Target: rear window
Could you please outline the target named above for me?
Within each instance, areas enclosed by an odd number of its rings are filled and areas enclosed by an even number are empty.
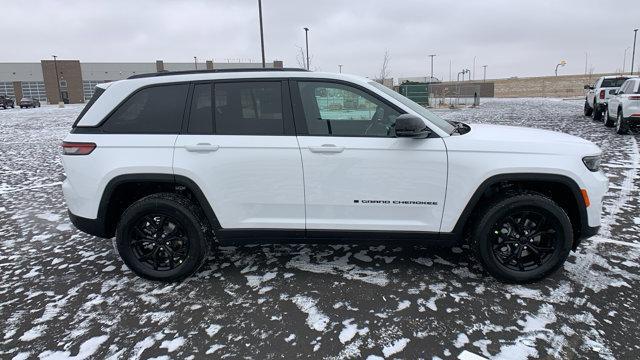
[[[607,79],[603,79],[603,81],[601,85],[601,87],[619,87],[628,79],[626,78],[611,78]]]
[[[117,109],[106,121],[102,128],[103,132],[112,133],[142,133],[165,134],[177,134],[180,128],[185,105],[188,84],[177,84],[175,85],[164,85],[145,88],[137,92],[121,105]]]
[[[99,87],[95,87],[94,90],[92,97],[90,99],[78,116],[75,122],[74,123],[73,127],[76,127],[78,122],[80,121],[85,114],[93,105],[100,96],[104,93],[105,89]]]

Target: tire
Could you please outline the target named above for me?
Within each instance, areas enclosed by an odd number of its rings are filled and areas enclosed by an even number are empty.
[[[181,280],[195,273],[203,264],[209,253],[212,240],[210,227],[199,207],[183,196],[170,193],[158,193],[143,198],[135,202],[124,211],[116,228],[116,246],[119,254],[129,269],[139,276],[147,279],[168,282]]]
[[[613,127],[615,124],[615,120],[613,120],[610,118],[610,114],[608,108],[608,106],[606,110],[605,109],[604,121],[604,125],[607,127]]]
[[[601,121],[602,119],[602,110],[598,108],[594,101],[594,108],[592,116],[594,121]]]
[[[620,135],[628,134],[629,132],[629,127],[628,122],[625,118],[624,120],[623,114],[621,110],[617,111],[617,116],[615,124],[616,128],[616,133]]]
[[[473,230],[470,245],[478,260],[486,271],[499,280],[511,283],[530,283],[546,277],[560,268],[568,257],[573,243],[573,228],[567,213],[551,199],[536,193],[514,193],[505,195],[492,201],[482,210]],[[526,260],[531,260],[527,264],[519,265]],[[532,249],[537,249],[539,256]],[[529,238],[532,233],[537,235]],[[532,230],[531,224],[536,225]],[[516,235],[522,232],[522,236]]]
[[[593,112],[593,108],[589,105],[587,101],[585,99],[584,108],[584,116],[591,116]]]

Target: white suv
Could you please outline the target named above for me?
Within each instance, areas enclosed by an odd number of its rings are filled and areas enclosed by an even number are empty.
[[[562,133],[524,128],[447,122],[399,94],[371,80],[354,76],[285,69],[265,71],[205,71],[140,75],[99,86],[62,144],[66,177],[63,188],[71,219],[77,228],[102,238],[116,237],[117,249],[128,267],[143,278],[170,281],[193,274],[206,258],[215,238],[219,243],[328,242],[454,244],[469,244],[487,271],[505,281],[524,282],[537,280],[559,268],[581,239],[597,234],[608,179],[599,169],[601,150],[591,142]]]
[[[625,134],[629,132],[629,125],[640,123],[640,78],[634,77],[625,81],[617,92],[615,96],[610,99],[605,114],[605,125],[609,127],[615,126],[617,134]]]

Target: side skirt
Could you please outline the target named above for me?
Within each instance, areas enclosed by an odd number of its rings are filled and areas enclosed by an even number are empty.
[[[400,231],[372,231],[350,230],[299,230],[277,229],[220,229],[214,231],[217,239],[221,244],[226,245],[271,244],[323,244],[378,245],[382,244],[391,245],[416,245],[439,246],[455,246],[461,243],[459,238],[453,233],[420,232]]]

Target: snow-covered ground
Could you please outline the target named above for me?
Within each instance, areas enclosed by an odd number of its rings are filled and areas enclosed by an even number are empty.
[[[472,358],[473,354],[499,359],[550,358],[636,358],[640,352],[640,173],[638,136],[617,136],[609,129],[582,116],[581,101],[516,99],[485,101],[480,108],[438,112],[448,119],[536,127],[572,133],[595,142],[604,149],[604,168],[612,183],[605,205],[604,223],[599,236],[585,242],[558,273],[536,284],[520,286],[502,284],[483,274],[466,249],[437,249],[417,247],[377,246],[272,245],[218,248],[197,276],[175,285],[148,282],[132,275],[114,252],[111,242],[78,232],[68,220],[60,186],[63,177],[59,143],[82,107],[77,106],[0,110],[0,359],[120,358],[192,358],[213,357],[300,358]]]

